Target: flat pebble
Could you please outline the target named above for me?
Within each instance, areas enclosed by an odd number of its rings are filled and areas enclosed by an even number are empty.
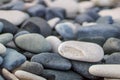
[[[2,44],[0,42],[0,55],[4,54],[6,51],[6,47]]]
[[[104,42],[103,48],[105,52],[106,53],[110,53],[108,54],[115,52],[120,52],[120,39],[112,37],[113,38],[108,38],[105,43]]]
[[[45,39],[42,35],[34,33],[30,34],[26,34],[19,36],[15,39],[15,43],[18,44],[16,45],[23,49],[34,53],[38,53],[42,52],[49,51],[51,50],[51,46],[50,45]]]
[[[79,61],[95,62],[97,62],[101,60],[103,58],[104,54],[102,47],[101,47],[98,45],[94,43],[85,42],[79,41],[65,41],[67,42],[63,42],[59,47],[58,50],[60,55],[66,58]]]
[[[23,63],[26,61],[26,57],[20,53],[12,49],[7,49],[6,53],[4,57],[4,61],[3,62],[2,67],[8,69],[8,70],[12,70],[18,67]]]
[[[97,76],[111,78],[120,78],[120,71],[119,73],[120,69],[120,65],[110,64],[106,64],[104,65],[94,65],[89,68],[90,75],[91,74]]]
[[[43,19],[39,17],[32,17],[30,18],[24,22],[21,28],[28,31],[32,33],[37,33],[41,34],[46,37],[47,36],[51,35],[51,28],[47,22],[48,21],[46,21]]]
[[[24,71],[20,70],[16,71],[14,74],[21,80],[46,80],[46,79],[40,76],[38,76],[34,74]]]
[[[59,46],[62,42],[60,39],[55,36],[50,36],[46,37],[46,40],[51,44],[52,50],[53,52],[58,53],[58,48]]]
[[[105,61],[106,64],[120,64],[120,57],[119,59],[120,55],[120,52],[117,52],[113,53],[106,58]]]
[[[71,62],[68,60],[62,57],[58,54],[52,53],[41,53],[37,55],[36,55],[31,58],[31,61],[36,62],[43,64],[44,67],[47,68],[61,70],[69,70],[71,67]]]
[[[57,70],[50,70],[50,69],[46,69],[46,70],[45,69],[42,75],[46,77],[49,77],[48,80],[50,79],[50,80],[84,80],[83,77],[78,74],[72,71],[57,71]],[[51,79],[52,78],[52,79]]]
[[[11,10],[5,11],[7,10],[0,10],[0,18],[3,19],[4,19],[10,22],[15,25],[19,25],[20,24],[25,20],[29,18],[29,15],[23,12],[15,10],[9,11]]]
[[[13,38],[13,34],[9,33],[3,33],[5,34],[0,34],[0,43],[5,44],[6,44],[12,40]]]
[[[39,75],[43,72],[43,66],[40,64],[36,62],[31,62],[27,61],[25,62],[19,67],[14,70],[14,72],[17,70],[21,70],[29,72],[34,74]]]
[[[88,79],[93,80],[99,79],[99,77],[91,75],[88,71],[90,67],[91,66],[97,64],[101,63],[100,62],[94,63],[86,62],[76,61],[72,61],[72,69],[76,72]]]
[[[7,69],[3,68],[2,71],[3,76],[8,80],[19,80],[14,74],[10,73]]]

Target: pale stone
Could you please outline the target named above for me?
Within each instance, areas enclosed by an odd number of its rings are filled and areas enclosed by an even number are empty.
[[[6,51],[6,47],[2,44],[0,42],[0,55],[5,53]]]
[[[104,53],[102,47],[101,47],[98,45],[94,43],[87,42],[77,41],[65,41],[67,42],[63,42],[62,45],[61,43],[58,49],[60,55],[66,58],[79,61],[93,62],[97,62],[101,60],[102,60],[102,59],[104,55]]]
[[[103,64],[99,65],[94,65],[89,68],[90,75],[91,74],[95,76],[103,77],[110,78],[120,79],[120,65],[118,64],[119,65],[115,64],[108,64],[102,65]]]

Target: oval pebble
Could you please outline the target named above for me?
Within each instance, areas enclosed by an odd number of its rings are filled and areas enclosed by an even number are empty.
[[[66,58],[79,61],[95,62],[97,62],[101,60],[102,60],[103,56],[104,58],[104,53],[102,47],[101,47],[98,45],[94,43],[87,42],[77,41],[65,41],[67,42],[63,42],[62,45],[61,43],[58,49],[60,55]]]
[[[97,76],[111,78],[120,78],[120,65],[110,64],[107,64],[103,65],[94,65],[89,68],[90,75],[91,74]]]
[[[30,34],[25,34],[17,37],[15,40],[16,45],[21,48],[28,51],[35,53],[46,52],[51,50],[51,46],[47,41],[46,39],[45,41],[45,39],[42,35],[34,33]]]
[[[14,74],[21,80],[46,80],[46,79],[40,76],[38,76],[34,74],[24,71],[20,70],[16,71]]]
[[[6,47],[2,44],[0,42],[0,55],[4,54],[6,51]]]

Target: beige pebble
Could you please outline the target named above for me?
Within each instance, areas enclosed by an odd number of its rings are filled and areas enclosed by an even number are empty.
[[[119,65],[115,64],[107,64],[103,65],[94,65],[89,68],[90,75],[91,73],[92,75],[102,77],[111,78],[115,79],[113,78],[118,79],[120,79],[120,65],[118,64]]]
[[[2,71],[3,76],[8,80],[19,80],[14,74],[10,73],[7,69],[3,68]]]
[[[102,47],[101,47],[98,45],[94,43],[87,42],[77,41],[65,41],[67,42],[63,42],[62,45],[61,43],[58,49],[60,55],[66,58],[79,61],[93,62],[97,62],[101,60],[102,60],[103,56],[104,58],[104,53]]]
[[[42,77],[28,72],[20,70],[16,71],[14,74],[21,80],[46,80],[46,79]]]

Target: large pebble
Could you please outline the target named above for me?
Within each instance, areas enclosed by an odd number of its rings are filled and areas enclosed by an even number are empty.
[[[86,78],[93,80],[98,79],[100,78],[95,76],[94,76],[90,74],[88,70],[89,70],[90,66],[97,64],[99,63],[92,63],[86,62],[76,61],[72,61],[72,65],[74,65],[72,67],[74,71],[75,71]]]
[[[105,61],[106,64],[120,64],[120,52],[116,52],[114,53],[113,53],[106,58]]]
[[[120,39],[116,38],[108,38],[106,42],[104,43],[103,48],[105,52],[106,53],[107,53],[120,52]]]
[[[6,53],[4,57],[4,60],[2,66],[3,67],[9,70],[12,70],[18,67],[26,61],[26,57],[20,53],[12,49],[7,49]]]
[[[14,74],[21,80],[46,80],[46,79],[40,76],[38,76],[34,74],[24,71],[20,70],[16,71]]]
[[[19,80],[14,74],[10,73],[7,69],[3,68],[2,71],[3,76],[8,80]],[[0,80],[1,80],[1,79],[0,78]]]
[[[23,24],[21,28],[28,31],[32,33],[37,33],[41,34],[46,37],[47,35],[48,37],[51,33],[51,28],[47,22],[48,21],[46,21],[43,19],[39,17],[31,17],[30,19],[26,20]]]
[[[29,18],[29,15],[25,13],[20,11],[14,10],[10,11],[12,10],[5,11],[7,10],[0,10],[0,18],[3,19],[4,19],[10,22],[15,25],[19,25],[20,24],[25,20]]]
[[[69,18],[73,18],[77,15],[78,9],[78,3],[76,1],[72,0],[64,0],[66,1],[61,0],[57,0],[53,1],[49,0],[45,0],[46,4],[50,7],[57,7],[62,8],[66,10],[67,16]],[[65,5],[69,3],[71,5]]]
[[[113,78],[120,78],[120,65],[115,65],[113,64],[109,65],[111,64],[107,64],[105,65],[94,65],[89,68],[89,72],[93,75],[102,77]]]
[[[47,68],[61,70],[69,70],[71,68],[71,64],[69,60],[65,59],[58,54],[52,53],[41,53],[32,57],[31,61],[36,62],[43,64],[44,67]]]
[[[57,24],[55,28],[58,33],[65,39],[75,39],[76,37],[76,27],[74,26],[75,25],[69,22],[65,22],[67,23],[61,23]]]
[[[0,43],[5,44],[6,44],[12,40],[13,38],[13,34],[9,33],[3,33],[5,34],[1,34],[0,37]]]
[[[44,71],[42,75],[46,77],[49,77],[48,80],[80,80],[84,80],[83,77],[76,73],[72,71],[60,71],[47,69],[45,70]],[[53,79],[51,79],[51,78],[52,78]]]
[[[55,36],[49,36],[45,39],[51,44],[52,50],[53,52],[58,53],[58,48],[59,46],[62,42],[60,39]]]
[[[17,32],[19,28],[13,24],[6,20],[2,19],[0,19],[0,23],[1,21],[4,25],[2,32],[5,33],[10,33],[14,34],[17,33]]]
[[[6,47],[2,44],[0,42],[0,55],[4,54],[6,51]]]
[[[39,75],[43,72],[43,66],[40,64],[39,63],[26,61],[25,63],[24,63],[19,67],[14,70],[14,71],[19,70],[23,70],[34,74]]]
[[[60,55],[61,55],[66,58],[79,61],[95,62],[97,62],[101,60],[103,58],[104,54],[102,47],[101,47],[98,45],[94,43],[85,42],[79,41],[65,41],[67,42],[63,42],[59,47],[58,50]]]
[[[26,34],[19,36],[15,39],[15,43],[18,44],[16,45],[23,49],[34,53],[38,53],[42,52],[49,51],[51,50],[51,46],[50,45],[45,39],[42,35],[33,33],[31,34]]]

